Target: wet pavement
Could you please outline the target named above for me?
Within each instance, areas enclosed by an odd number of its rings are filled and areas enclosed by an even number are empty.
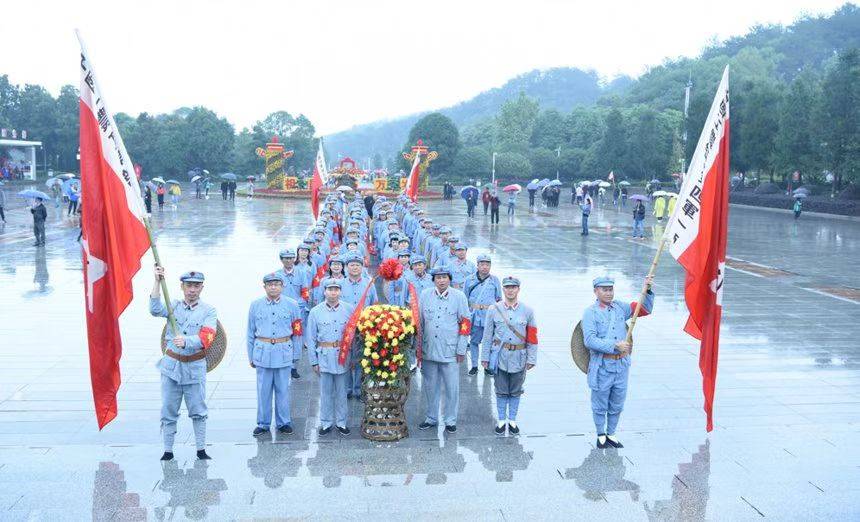
[[[657,272],[655,313],[639,322],[628,399],[620,424],[621,450],[596,450],[585,377],[573,364],[569,352],[570,332],[591,300],[591,277],[608,272],[616,277],[618,297],[633,297],[654,253],[652,217],[646,241],[630,240],[630,214],[609,209],[594,212],[590,237],[579,236],[579,217],[569,203],[529,214],[521,203],[515,217],[492,229],[484,215],[468,221],[462,201],[426,203],[433,217],[452,226],[471,247],[470,258],[485,251],[493,255],[495,275],[515,274],[523,280],[521,299],[537,309],[541,344],[537,367],[529,374],[519,416],[520,437],[496,437],[492,432],[495,406],[490,378],[461,375],[461,410],[457,434],[418,432],[420,379],[415,379],[407,407],[411,437],[396,444],[370,443],[357,435],[317,437],[319,385],[304,359],[293,392],[294,435],[255,442],[255,375],[248,365],[243,339],[248,303],[261,295],[260,275],[278,267],[277,250],[297,242],[310,225],[307,202],[239,199],[235,202],[183,200],[179,209],[154,214],[159,247],[174,293],[180,272],[195,269],[207,274],[203,299],[216,306],[230,342],[225,361],[207,377],[209,463],[195,461],[190,420],[180,418],[176,462],[160,464],[158,342],[163,323],[148,315],[151,255],[135,281],[136,298],[121,320],[124,346],[118,418],[99,433],[92,411],[84,319],[80,253],[76,225],[49,208],[48,248],[33,248],[24,209],[12,208],[0,237],[0,520],[96,520],[300,518],[467,519],[480,520],[618,518],[626,520],[855,520],[860,518],[860,351],[858,339],[860,223],[806,216],[795,222],[789,214],[733,208],[714,432],[705,434],[696,342],[684,334],[683,272],[667,255]],[[352,401],[350,416],[353,428],[360,419],[361,403]]]

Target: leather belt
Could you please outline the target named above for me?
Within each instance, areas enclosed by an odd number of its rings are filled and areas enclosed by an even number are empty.
[[[512,351],[525,349],[526,347],[526,343],[520,344],[502,343],[502,348],[508,350]]]
[[[620,354],[603,354],[603,358],[606,359],[618,360],[624,357],[624,355]]]
[[[336,348],[340,346],[340,342],[319,342],[318,341],[317,346],[321,348]]]
[[[174,359],[180,362],[185,363],[197,361],[205,358],[206,356],[205,351],[201,351],[194,354],[188,356],[179,354],[174,352],[170,350],[166,350],[165,355]]]
[[[264,337],[256,337],[256,340],[259,340],[265,343],[274,344],[287,342],[291,340],[291,337],[270,338]]]
[[[486,310],[491,306],[489,305],[471,305],[471,308],[475,310]]]

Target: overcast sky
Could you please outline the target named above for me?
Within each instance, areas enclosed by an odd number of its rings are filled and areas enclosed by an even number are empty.
[[[8,74],[12,83],[39,83],[55,94],[63,84],[78,82],[78,45],[72,29],[80,28],[111,111],[165,113],[182,106],[205,105],[238,127],[249,126],[276,109],[307,115],[322,135],[358,124],[453,105],[526,71],[561,66],[592,68],[607,79],[621,73],[636,76],[667,58],[697,55],[709,41],[743,34],[756,23],[790,23],[803,14],[829,14],[845,0],[713,1],[589,1],[525,0],[516,2],[459,0],[391,1],[359,0],[294,2],[151,0],[143,2],[74,0],[62,1],[29,0],[3,3],[0,14],[0,74]]]

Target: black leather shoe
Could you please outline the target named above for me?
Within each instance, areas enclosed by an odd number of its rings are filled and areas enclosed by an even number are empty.
[[[338,426],[337,429],[339,433],[343,436],[346,436],[350,434],[350,432],[349,428],[345,427],[342,427]]]
[[[427,422],[422,422],[418,427],[419,430],[426,430],[430,428],[436,427],[436,424],[432,424]]]
[[[283,434],[287,434],[288,435],[293,433],[293,428],[288,424],[278,427],[278,432]]]
[[[253,432],[253,436],[257,437],[266,434],[270,434],[269,429],[260,427],[256,427]]]
[[[604,437],[605,439],[605,434],[598,434],[598,438],[596,444],[597,448],[602,449],[609,447],[608,440],[607,438],[606,441],[602,443],[600,441],[600,437]]]
[[[330,426],[326,428],[319,427],[318,433],[321,437],[322,436],[329,434],[333,428]]]
[[[624,448],[623,444],[619,441],[614,441],[608,437],[607,438],[607,445],[616,448]]]
[[[487,369],[484,369],[484,374],[492,376],[493,374],[493,373],[489,368],[485,368]]]
[[[445,431],[449,433],[455,433],[457,429],[456,425],[446,425],[445,427]]]
[[[473,367],[469,370],[468,374],[471,376],[472,376],[476,375],[478,373],[478,369],[477,367]]]
[[[503,435],[504,434],[506,429],[506,424],[498,425],[498,423],[494,429],[495,434],[499,435]]]
[[[201,450],[197,450],[197,459],[202,460],[211,460],[211,457],[206,453],[205,449]]]
[[[508,430],[511,434],[516,435],[520,434],[520,430],[518,426],[513,426],[515,425],[508,424]]]
[[[294,379],[298,379],[300,378],[300,374],[298,373],[297,369],[293,368],[291,370],[291,377]]]
[[[174,459],[174,454],[171,452],[164,452],[161,458],[159,459],[162,461],[170,461]]]

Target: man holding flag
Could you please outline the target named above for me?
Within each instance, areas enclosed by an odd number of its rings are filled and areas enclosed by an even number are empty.
[[[311,206],[314,222],[319,218],[319,193],[322,187],[328,179],[328,174],[323,152],[322,141],[320,138],[318,152],[315,161],[312,177],[310,182],[311,202]]]
[[[139,269],[141,258],[151,245],[144,219],[146,213],[133,166],[113,118],[107,107],[84,47],[81,41],[80,76],[80,142],[81,194],[88,207],[81,219],[86,316],[91,378],[97,422],[100,429],[117,416],[117,393],[121,381],[119,363],[123,351],[118,321],[120,315],[132,300],[132,279]]]

